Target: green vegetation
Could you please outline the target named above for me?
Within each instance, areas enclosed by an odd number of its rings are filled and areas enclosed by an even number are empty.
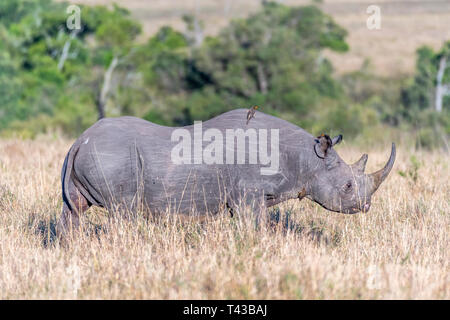
[[[401,114],[418,132],[416,144],[429,148],[438,146],[443,143],[446,144],[446,140],[450,133],[450,41],[445,43],[441,50],[437,52],[428,47],[422,47],[417,50],[417,62],[415,78],[402,90],[401,95],[402,104],[404,107]],[[447,92],[443,95],[440,108],[436,100],[438,82],[441,81],[442,90]]]
[[[185,125],[197,120],[205,120],[231,109],[259,105],[263,111],[291,121],[314,133],[339,131],[348,137],[372,135],[382,126],[415,133],[417,146],[434,147],[444,145],[450,132],[450,96],[443,94],[441,111],[435,108],[436,87],[440,84],[444,91],[448,89],[450,80],[450,41],[438,53],[426,47],[418,49],[417,70],[413,79],[382,79],[373,75],[368,64],[359,71],[339,77],[334,75],[333,67],[324,54],[325,49],[344,54],[349,49],[345,40],[347,32],[315,6],[291,7],[266,1],[259,11],[244,19],[235,19],[215,37],[195,37],[202,24],[191,16],[185,16],[186,30],[175,30],[170,27],[164,27],[146,41],[137,41],[142,27],[121,7],[81,6],[81,30],[75,32],[67,29],[66,24],[68,4],[46,0],[8,0],[0,2],[0,131],[3,135],[16,134],[25,137],[32,137],[41,131],[60,130],[70,136],[78,135],[100,117],[107,116],[134,115],[163,125]],[[448,63],[442,68],[443,56]]]
[[[410,164],[407,170],[405,171],[399,170],[398,172],[402,177],[406,178],[410,178],[414,184],[416,184],[419,177],[419,173],[418,172],[420,168],[422,165],[415,155],[410,156]]]

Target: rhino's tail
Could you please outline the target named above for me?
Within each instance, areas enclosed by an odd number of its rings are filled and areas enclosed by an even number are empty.
[[[70,149],[65,158],[62,169],[61,174],[62,193],[63,201],[71,211],[76,210],[77,209],[72,200],[70,196],[69,189],[69,183],[72,176],[74,160],[79,148],[79,143],[75,142]]]

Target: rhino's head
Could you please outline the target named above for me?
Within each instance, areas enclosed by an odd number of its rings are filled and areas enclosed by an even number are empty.
[[[380,170],[370,174],[364,173],[368,157],[365,153],[356,163],[349,165],[343,161],[332,147],[342,140],[342,134],[332,139],[325,135],[322,135],[315,140],[314,152],[320,164],[316,172],[314,181],[310,187],[309,197],[316,202],[328,210],[351,214],[362,211],[367,213],[371,204],[371,197],[388,175],[394,164],[396,153],[395,145],[393,142],[390,157],[386,165]]]

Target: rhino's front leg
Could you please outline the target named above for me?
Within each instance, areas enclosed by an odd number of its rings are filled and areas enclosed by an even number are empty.
[[[244,215],[249,215],[254,218],[257,226],[264,222],[268,218],[267,211],[267,207],[263,191],[255,190],[246,190],[241,192],[239,196],[237,201],[232,201],[226,204],[234,214],[236,212],[242,216]]]

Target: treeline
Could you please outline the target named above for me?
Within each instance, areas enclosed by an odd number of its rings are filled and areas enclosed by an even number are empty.
[[[450,44],[446,44],[440,52],[434,52],[428,48],[419,48],[416,76],[411,79],[380,79],[373,75],[368,68],[338,78],[333,75],[333,67],[324,55],[324,49],[345,53],[349,48],[345,40],[347,32],[315,6],[290,7],[270,2],[263,3],[260,11],[244,19],[234,19],[216,36],[205,37],[202,23],[192,16],[185,16],[186,30],[176,30],[165,26],[148,39],[142,41],[141,27],[128,11],[119,7],[81,6],[81,30],[68,30],[66,25],[68,4],[46,0],[9,0],[0,2],[0,131],[4,134],[16,133],[26,137],[57,128],[69,135],[77,135],[102,116],[134,115],[163,125],[185,125],[197,120],[205,120],[231,109],[259,105],[262,111],[287,119],[314,133],[339,131],[351,137],[366,132],[376,132],[380,126],[388,126],[416,132],[419,144],[426,146],[440,145],[450,134],[448,83],[450,82]],[[441,110],[436,110],[436,91],[442,93]],[[449,62],[442,70],[443,58]]]

